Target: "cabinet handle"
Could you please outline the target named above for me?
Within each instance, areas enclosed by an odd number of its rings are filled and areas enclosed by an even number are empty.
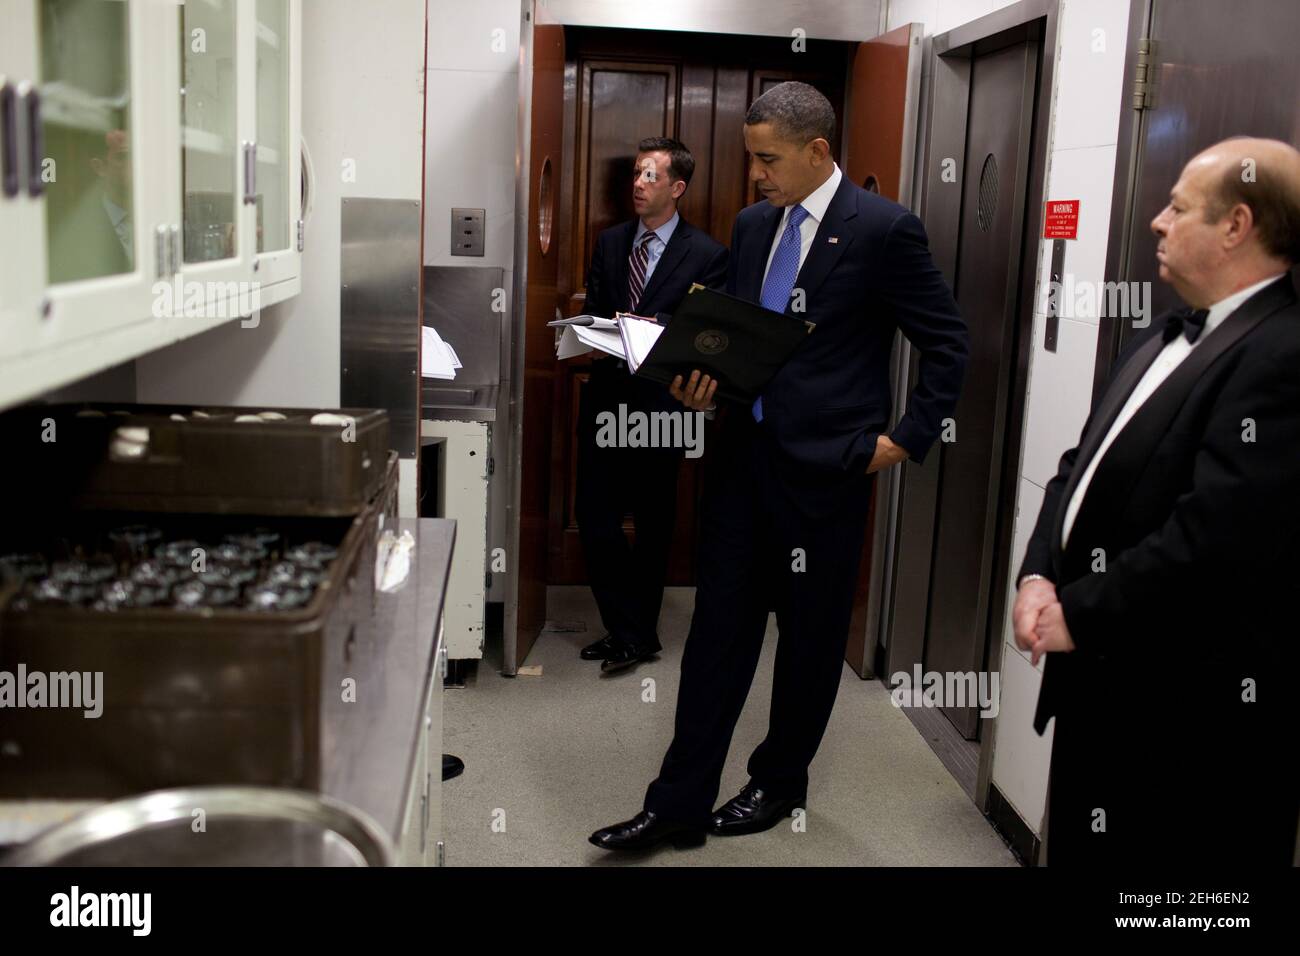
[[[4,198],[11,199],[18,195],[19,189],[16,94],[12,82],[5,82],[0,89],[0,174]]]
[[[168,241],[169,235],[168,227],[164,225],[158,225],[155,231],[155,268],[156,276],[160,279],[165,279],[170,276],[169,269]]]
[[[28,162],[28,195],[34,198],[41,196],[44,191],[41,170],[44,151],[43,136],[43,128],[41,118],[41,98],[39,90],[33,86],[25,96],[27,117],[29,153]]]
[[[256,200],[256,147],[254,143],[245,141],[244,146],[244,167],[245,185],[244,204],[254,204]]]

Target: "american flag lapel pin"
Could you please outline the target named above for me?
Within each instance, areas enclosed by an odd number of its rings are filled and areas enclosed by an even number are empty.
[[[828,244],[837,244],[839,240],[838,237],[833,236],[828,238]]]

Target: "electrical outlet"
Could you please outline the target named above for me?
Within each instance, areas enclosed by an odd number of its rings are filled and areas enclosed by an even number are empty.
[[[450,252],[452,256],[484,256],[484,232],[485,210],[470,208],[452,208]]]

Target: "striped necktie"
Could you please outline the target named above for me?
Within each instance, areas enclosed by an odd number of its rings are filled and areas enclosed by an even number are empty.
[[[629,312],[635,312],[643,293],[646,279],[646,269],[649,257],[649,243],[658,236],[654,231],[647,231],[633,251],[629,259]]]

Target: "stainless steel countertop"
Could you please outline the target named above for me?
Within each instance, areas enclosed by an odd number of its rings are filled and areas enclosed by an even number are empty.
[[[398,534],[408,529],[416,539],[414,562],[407,584],[394,593],[377,592],[373,647],[356,646],[356,702],[346,712],[352,716],[325,727],[322,792],[367,812],[397,842],[405,816],[417,743],[420,737],[424,703],[432,680],[441,680],[436,665],[438,653],[437,638],[444,604],[456,523],[445,519],[398,519],[393,529]]]

